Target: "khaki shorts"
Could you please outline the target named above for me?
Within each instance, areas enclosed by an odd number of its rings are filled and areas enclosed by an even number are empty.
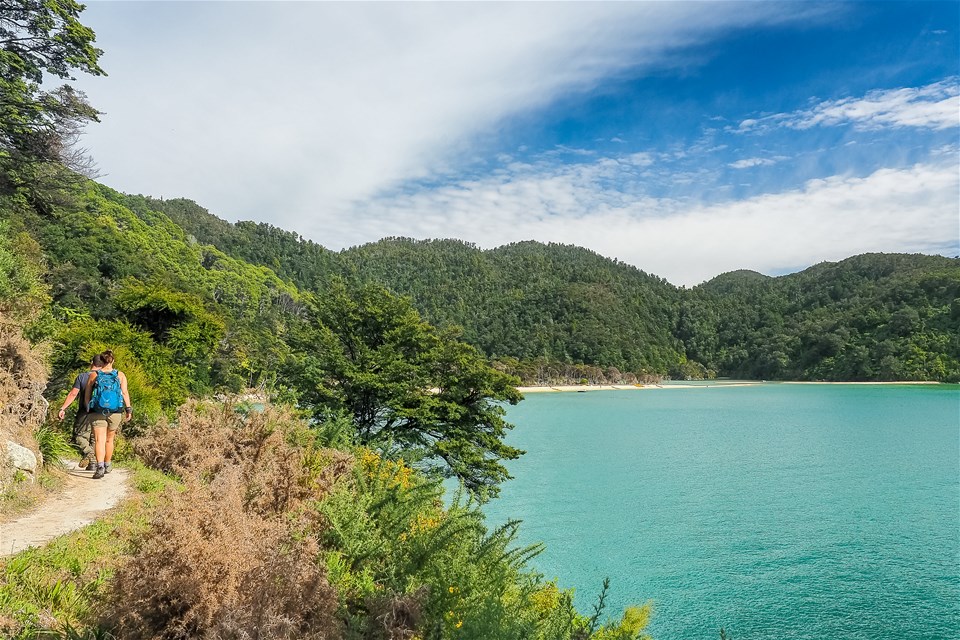
[[[101,428],[105,428],[109,431],[115,431],[119,429],[123,418],[123,413],[114,413],[106,415],[94,412],[89,414],[88,420],[93,429]]]

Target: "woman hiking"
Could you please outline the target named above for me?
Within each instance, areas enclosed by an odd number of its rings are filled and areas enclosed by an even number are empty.
[[[88,421],[88,398],[83,393],[86,389],[86,383],[92,372],[100,370],[104,364],[104,360],[101,354],[96,354],[91,361],[89,370],[81,373],[77,376],[71,389],[58,413],[59,420],[64,420],[66,410],[78,396],[80,396],[77,413],[74,419],[73,432],[73,439],[82,456],[78,469],[83,470],[95,470],[96,465],[94,448],[91,443],[92,439],[91,427]]]
[[[92,479],[99,479],[110,472],[115,437],[122,421],[129,421],[132,416],[132,407],[127,387],[127,379],[123,373],[113,368],[114,356],[110,349],[101,353],[105,365],[98,371],[93,371],[87,381],[87,387],[85,396],[88,400],[88,420],[91,424],[95,440],[95,451],[97,467]]]

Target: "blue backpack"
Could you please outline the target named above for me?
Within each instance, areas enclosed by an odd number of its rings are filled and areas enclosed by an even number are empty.
[[[117,369],[106,372],[97,372],[97,376],[94,382],[90,400],[88,404],[88,409],[91,413],[95,412],[105,414],[120,412],[124,407],[124,403]]]

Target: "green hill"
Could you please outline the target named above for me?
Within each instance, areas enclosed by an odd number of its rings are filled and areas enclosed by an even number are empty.
[[[817,265],[799,273],[774,278],[747,269],[725,273],[691,290],[679,289],[636,268],[574,246],[525,242],[485,251],[463,241],[391,238],[334,253],[291,233],[258,223],[225,223],[188,201],[167,201],[165,207],[178,207],[190,215],[173,216],[186,231],[233,256],[271,267],[302,288],[321,291],[331,276],[357,282],[376,282],[410,298],[431,323],[463,327],[463,338],[490,357],[577,363],[678,376],[716,375],[768,379],[878,380],[960,380],[960,324],[956,310],[960,289],[960,260],[927,255],[869,254]]]
[[[144,205],[143,199],[132,199],[103,186],[91,183],[70,202],[42,212],[13,197],[0,200],[0,216],[14,233],[28,234],[38,245],[52,303],[32,330],[35,336],[54,338],[53,379],[64,385],[68,372],[78,369],[106,342],[123,342],[140,370],[141,405],[149,414],[181,403],[188,393],[201,393],[217,388],[241,389],[276,373],[286,348],[283,338],[301,303],[298,289],[282,281],[272,270],[237,259],[192,239],[167,216]],[[60,391],[55,384],[50,393]]]
[[[415,240],[407,238],[388,238],[335,253],[271,225],[242,222],[230,225],[189,200],[145,200],[151,208],[165,213],[198,241],[211,244],[232,256],[270,268],[304,290],[323,291],[333,277],[355,283],[376,282],[412,299],[425,318],[437,326],[455,325],[463,329],[463,338],[490,357],[545,358],[549,360],[611,366],[634,371],[666,372],[682,358],[682,347],[673,334],[680,291],[668,283],[627,264],[612,261],[586,249],[566,245],[523,242],[485,251],[459,240]]]
[[[148,303],[128,300],[138,285],[191,296],[202,311],[224,321],[213,353],[195,368],[205,385],[237,388],[277,374],[279,363],[289,351],[284,338],[289,322],[297,322],[300,292],[323,294],[337,281],[355,287],[374,282],[410,299],[424,318],[434,325],[459,327],[463,339],[492,359],[567,363],[678,377],[722,376],[766,379],[845,380],[960,380],[960,260],[938,256],[869,253],[777,278],[745,270],[724,273],[690,291],[633,267],[576,246],[522,242],[484,251],[464,241],[389,238],[335,253],[294,233],[262,223],[227,223],[188,199],[163,200],[125,195],[95,184],[72,213],[39,214],[28,207],[8,216],[14,228],[27,231],[39,244],[49,265],[48,279],[56,309],[88,310],[93,318],[123,318],[169,342],[139,314],[117,307]],[[156,313],[156,300],[146,307]]]
[[[938,256],[891,254],[865,254],[834,263],[821,263],[799,273],[769,279],[747,271],[724,274],[691,291],[682,304],[678,337],[684,341],[688,356],[728,376],[769,379],[850,380],[959,380],[960,372],[960,260]]]

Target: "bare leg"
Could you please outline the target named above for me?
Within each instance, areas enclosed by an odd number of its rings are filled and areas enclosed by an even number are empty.
[[[111,463],[115,442],[116,430],[106,430],[105,457],[104,459],[106,463]],[[97,445],[101,441],[97,438]]]
[[[93,429],[95,440],[94,447],[97,462],[99,466],[105,462],[107,438],[107,428],[105,423],[104,426],[95,426]],[[110,450],[112,455],[112,437]]]

